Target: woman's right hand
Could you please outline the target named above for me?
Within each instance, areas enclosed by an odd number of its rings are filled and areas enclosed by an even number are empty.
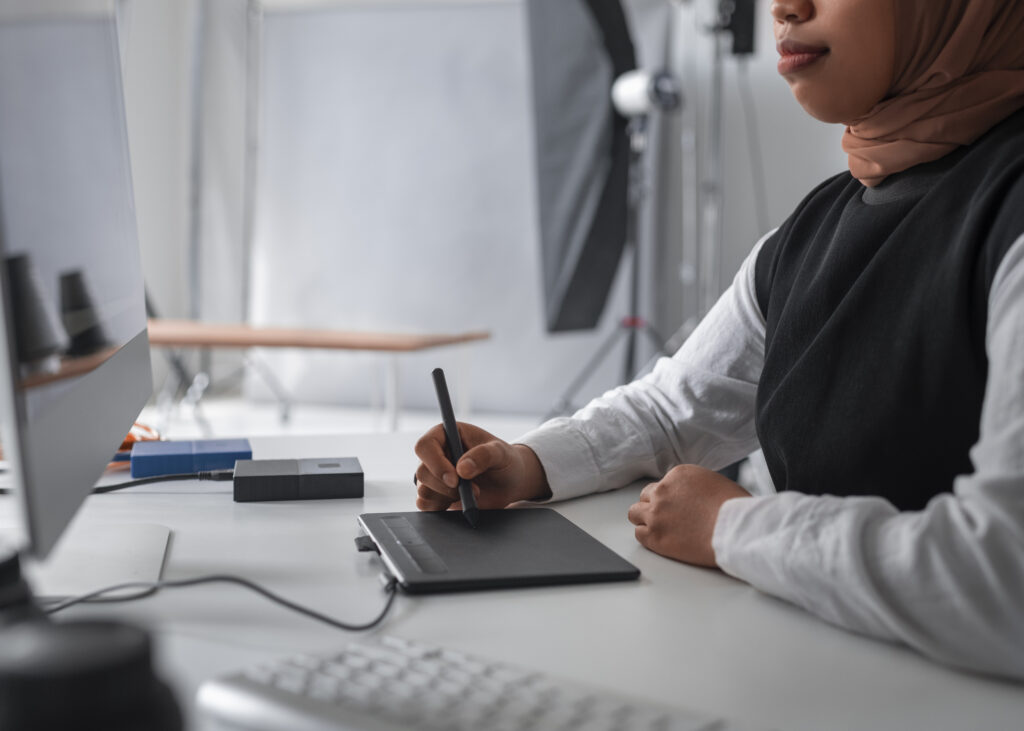
[[[459,422],[457,426],[465,452],[456,466],[451,463],[443,427],[440,423],[424,434],[416,444],[415,451],[421,462],[416,472],[418,494],[416,505],[418,509],[426,511],[461,509],[457,488],[459,477],[471,480],[479,509],[501,509],[516,501],[547,498],[551,495],[543,468],[535,453],[526,445],[510,444],[473,425]]]

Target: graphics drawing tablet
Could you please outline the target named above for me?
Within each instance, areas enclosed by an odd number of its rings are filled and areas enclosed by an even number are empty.
[[[639,570],[553,509],[543,507],[481,511],[478,527],[471,527],[459,511],[372,513],[359,516],[360,525],[403,590],[411,594],[497,588],[633,580],[640,576]]]

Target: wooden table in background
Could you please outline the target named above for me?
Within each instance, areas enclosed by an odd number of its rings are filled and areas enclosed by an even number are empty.
[[[165,347],[226,348],[306,348],[382,352],[391,355],[387,360],[388,372],[385,402],[389,428],[393,431],[397,429],[399,407],[398,354],[463,344],[489,339],[491,333],[484,331],[449,334],[411,334],[252,326],[246,324],[212,323],[189,320],[161,319],[150,319],[148,325],[150,345]]]

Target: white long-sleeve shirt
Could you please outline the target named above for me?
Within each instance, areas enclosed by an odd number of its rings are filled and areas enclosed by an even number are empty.
[[[956,478],[953,492],[936,496],[923,511],[900,512],[884,498],[816,496],[787,492],[726,501],[719,514],[712,539],[716,558],[723,571],[854,632],[904,643],[941,662],[986,673],[1024,678],[1024,235],[1006,253],[991,285],[986,333],[988,375],[978,441],[970,451],[975,472]],[[572,417],[551,420],[517,440],[537,452],[556,500],[613,489],[645,478],[660,479],[672,467],[686,462],[717,470],[756,450],[755,398],[765,352],[765,322],[757,302],[754,283],[755,261],[766,238],[757,243],[730,287],[674,357],[661,359],[649,376],[597,398]]]

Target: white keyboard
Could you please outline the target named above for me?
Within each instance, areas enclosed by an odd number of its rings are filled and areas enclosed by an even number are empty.
[[[333,656],[298,656],[204,683],[198,694],[199,711],[225,729],[313,731],[346,729],[372,731],[406,731],[413,729],[444,731],[740,731],[740,726],[725,720],[628,698],[619,694],[557,679],[545,674],[404,639],[385,636],[355,642]]]

